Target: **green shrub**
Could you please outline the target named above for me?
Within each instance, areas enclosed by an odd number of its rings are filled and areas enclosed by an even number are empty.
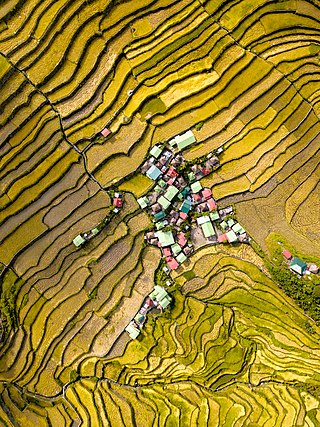
[[[202,121],[200,122],[195,125],[195,129],[198,131],[200,131],[204,124],[204,122]]]

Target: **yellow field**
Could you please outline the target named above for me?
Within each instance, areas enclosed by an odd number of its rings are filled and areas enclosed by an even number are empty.
[[[320,423],[320,361],[318,328],[272,280],[274,274],[262,260],[282,262],[281,251],[286,248],[307,261],[320,262],[319,166],[320,118],[319,30],[320,12],[315,2],[289,0],[285,2],[193,0],[125,1],[8,0],[0,5],[0,89],[1,119],[0,146],[0,424],[6,426],[136,426],[318,427]],[[248,245],[208,245],[195,252],[177,271],[171,273],[173,303],[165,313],[150,314],[139,338],[131,342],[124,330],[152,289],[161,257],[161,249],[145,245],[144,233],[152,224],[147,214],[140,209],[135,199],[149,192],[153,183],[139,171],[152,145],[167,141],[190,128],[198,141],[182,153],[190,163],[222,147],[220,167],[201,180],[203,186],[211,188],[220,209],[233,203],[237,219],[253,240],[257,253]],[[71,242],[79,234],[94,228],[110,215],[111,191],[123,191],[124,206],[98,235],[78,248]],[[293,283],[292,287],[315,298],[319,276]],[[100,132],[106,127],[112,132],[106,139]]]

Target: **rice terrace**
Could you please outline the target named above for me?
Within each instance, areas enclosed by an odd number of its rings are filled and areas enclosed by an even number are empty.
[[[0,150],[0,427],[320,427],[320,0],[1,0],[0,5]]]

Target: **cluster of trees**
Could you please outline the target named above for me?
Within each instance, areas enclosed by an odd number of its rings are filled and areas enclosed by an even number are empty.
[[[1,318],[2,326],[5,332],[7,332],[16,327],[17,327],[16,308],[16,300],[17,294],[20,288],[23,283],[22,279],[19,279],[11,269],[10,269],[3,273],[0,282],[1,295],[0,296],[0,314]]]
[[[287,266],[268,263],[268,269],[271,274],[274,281],[278,283],[280,287],[284,290],[287,295],[294,299],[301,308],[320,325],[320,279],[314,276],[312,281],[305,278],[300,278],[288,269]]]

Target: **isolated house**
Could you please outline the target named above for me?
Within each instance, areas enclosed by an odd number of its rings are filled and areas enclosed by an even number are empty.
[[[107,137],[110,133],[111,135],[111,132],[108,128],[104,128],[101,132],[101,134],[105,137]]]
[[[318,274],[319,272],[319,268],[316,264],[310,263],[308,263],[308,268],[307,266],[308,271],[309,271],[314,274]]]
[[[288,260],[291,260],[292,258],[292,254],[288,251],[290,250],[284,250],[282,253],[282,254],[284,257],[285,258]]]
[[[113,206],[118,207],[116,208],[121,208],[123,204],[123,200],[119,197],[115,197],[113,200]]]
[[[303,275],[308,265],[298,258],[294,257],[295,258],[292,258],[289,268],[294,272],[298,273],[301,277]]]
[[[74,245],[77,247],[81,246],[82,244],[86,242],[86,239],[80,234],[74,238],[73,241]]]

